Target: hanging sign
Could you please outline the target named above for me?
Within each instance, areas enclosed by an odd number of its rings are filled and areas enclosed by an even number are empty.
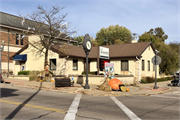
[[[108,59],[109,59],[109,48],[99,46],[99,58]]]

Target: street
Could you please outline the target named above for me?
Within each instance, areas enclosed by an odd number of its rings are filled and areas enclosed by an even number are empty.
[[[179,107],[180,93],[179,91],[175,91],[168,93],[161,94],[148,96],[127,96],[129,97],[123,96],[116,97],[104,96],[92,96],[77,94],[69,94],[61,92],[50,91],[33,89],[14,86],[10,84],[1,84],[1,100],[0,98],[1,104],[1,119],[31,119],[29,120],[38,119],[56,119],[65,120],[69,119],[76,120],[122,120],[120,119],[126,120],[130,120],[153,119],[155,120],[160,119],[180,119],[179,114],[180,112]]]

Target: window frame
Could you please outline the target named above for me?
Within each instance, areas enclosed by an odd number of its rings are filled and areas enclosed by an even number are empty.
[[[23,41],[25,39],[21,37],[24,35],[21,35],[20,45],[23,45]]]
[[[19,35],[20,34],[16,34],[16,45],[19,45],[19,39],[18,41]]]
[[[142,60],[142,71],[145,71],[145,60]]]
[[[50,66],[49,67],[50,70],[56,70],[57,64],[56,63],[57,61],[56,61],[56,58],[53,59],[49,59]],[[55,60],[55,69],[52,69],[52,66],[51,65],[52,62],[50,61]],[[53,63],[54,63],[54,62]]]
[[[73,67],[72,65],[73,69],[74,70],[78,70],[78,59],[73,59]],[[74,63],[77,63],[76,69],[74,69]]]
[[[148,61],[148,71],[150,71],[150,61]]]
[[[129,71],[129,60],[121,60],[121,71]],[[125,65],[125,69],[123,69],[123,63],[126,62],[127,64],[127,70],[126,67],[126,63]]]

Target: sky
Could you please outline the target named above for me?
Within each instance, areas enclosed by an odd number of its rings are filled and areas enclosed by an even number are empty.
[[[136,33],[137,35],[141,35],[145,32],[147,32],[152,28],[154,29],[160,26],[168,36],[168,39],[164,42],[168,44],[171,42],[180,42],[180,0],[0,0],[0,11],[17,16],[22,15],[26,16],[27,14],[31,14],[32,12],[37,10],[38,5],[49,8],[56,5],[63,7],[62,14],[68,13],[68,14],[65,20],[70,24],[70,28],[77,30],[76,37],[83,35],[83,36],[87,33],[94,38],[96,37],[96,33],[102,28],[106,28],[112,25],[117,25],[125,27],[131,31],[132,33]]]

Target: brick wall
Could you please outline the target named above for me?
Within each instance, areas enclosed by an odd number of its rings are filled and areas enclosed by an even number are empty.
[[[12,51],[10,47],[16,47],[21,48],[28,43],[25,41],[28,41],[28,37],[25,37],[23,40],[23,44],[22,46],[19,40],[19,45],[16,45],[16,33],[13,33],[9,32],[9,50],[10,51],[11,51],[10,53],[9,51],[9,58],[10,57],[14,54],[16,53],[14,51],[13,53]],[[3,46],[8,46],[8,32],[6,32],[0,31],[0,43],[3,39],[5,41],[5,45]],[[2,51],[1,56],[1,62],[8,63],[8,51]],[[11,60],[9,60],[9,63],[13,63],[13,61]],[[2,70],[3,72],[3,67]]]
[[[23,45],[20,45],[20,41],[19,41],[19,45],[16,45],[16,33],[11,33],[11,32],[9,33],[9,44],[13,44],[9,46],[16,46],[16,47],[20,47],[28,43],[26,41],[28,40],[28,37],[26,37],[23,39]],[[2,32],[2,31],[0,32],[0,42],[1,40],[4,40],[6,45],[8,43],[8,32]],[[20,45],[20,46],[19,45]]]

